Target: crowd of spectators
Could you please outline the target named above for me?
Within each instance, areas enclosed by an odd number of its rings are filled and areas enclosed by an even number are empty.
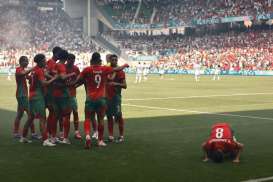
[[[250,70],[254,71],[259,70],[273,70],[273,31],[267,30],[269,31],[264,31],[236,32],[231,32],[218,35],[208,35],[201,37],[186,37],[178,40],[180,43],[176,54],[165,56],[160,56],[159,60],[152,62],[152,68],[163,68],[167,70],[189,70],[193,69],[193,65],[198,62],[202,65],[202,69],[212,69],[219,65],[221,69],[226,71],[231,70],[237,71],[244,70]],[[175,47],[178,41],[173,41]]]
[[[258,14],[264,14],[273,12],[272,4],[271,0],[98,0],[99,4],[112,9],[112,11],[108,11],[111,15],[113,19],[120,23],[134,23],[145,24],[154,23],[156,24],[161,23],[166,24],[170,21],[178,20],[183,23],[190,24],[194,20],[213,18],[220,18],[232,16],[254,16]],[[140,9],[138,14],[137,9],[140,2],[141,4]],[[136,12],[138,16],[135,18]]]
[[[57,45],[75,53],[81,57],[85,57],[84,54],[88,52],[98,51],[102,51],[102,49],[88,38],[84,38],[81,32],[76,31],[77,27],[75,27],[71,18],[61,9],[55,10],[41,10],[35,7],[15,6],[10,6],[9,5],[0,7],[0,67],[14,65],[20,55],[24,55],[29,56],[31,59],[35,53],[40,52],[49,53],[53,47]]]

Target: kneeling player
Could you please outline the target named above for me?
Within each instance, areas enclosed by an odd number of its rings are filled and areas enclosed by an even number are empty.
[[[224,158],[224,156],[230,156],[233,160],[234,163],[238,163],[240,162],[239,158],[244,145],[236,141],[235,137],[233,136],[233,132],[229,124],[225,123],[217,123],[212,126],[210,137],[207,141],[202,144],[202,147],[205,153],[205,157],[203,161],[206,162],[210,159],[214,161],[215,162],[222,162]]]

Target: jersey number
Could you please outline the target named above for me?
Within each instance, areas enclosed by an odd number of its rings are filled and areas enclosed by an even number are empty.
[[[218,139],[221,139],[223,136],[224,129],[222,128],[217,128],[216,131],[216,136],[214,136]]]
[[[97,84],[97,88],[99,88],[101,83],[101,75],[97,74],[96,74],[94,78],[95,83]]]

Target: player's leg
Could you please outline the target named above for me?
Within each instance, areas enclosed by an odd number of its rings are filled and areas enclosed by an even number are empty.
[[[72,97],[70,98],[71,100],[71,105],[73,116],[73,120],[75,133],[74,137],[77,139],[82,139],[81,134],[80,136],[79,126],[79,122],[78,109],[76,97]]]
[[[68,97],[63,97],[65,98],[60,98],[60,102],[61,114],[63,123],[64,135],[64,141],[63,139],[62,143],[67,144],[71,144],[71,142],[69,140],[70,123],[70,115],[72,111],[70,102],[70,98]]]
[[[28,118],[25,124],[24,125],[22,135],[20,139],[20,142],[23,143],[32,143],[30,142],[32,141],[27,139],[28,131],[30,127],[33,123],[35,117],[34,114],[30,114],[29,113]]]
[[[107,99],[107,107],[106,114],[107,118],[108,130],[108,140],[109,142],[113,142],[114,141],[113,130],[114,125],[113,110],[114,105],[113,104],[113,98],[111,99]]]
[[[98,146],[105,147],[103,146],[107,146],[106,145],[103,140],[104,134],[104,119],[106,112],[106,99],[102,98],[97,102],[95,109],[97,114],[98,120]]]
[[[23,110],[19,105],[19,104],[18,102],[17,110],[17,114],[15,119],[14,122],[13,134],[14,138],[19,138],[21,137],[19,133],[20,122],[23,116],[24,111]]]
[[[94,114],[93,118],[91,118],[92,125],[93,131],[92,139],[93,138],[97,140],[98,138],[98,124]]]
[[[93,111],[93,107],[94,107],[92,102],[91,100],[87,98],[85,102],[85,118],[84,125],[85,141],[85,149],[90,149],[91,147],[91,118],[95,119],[95,112]]]
[[[121,109],[121,97],[120,95],[116,95],[115,98],[114,109],[115,107],[114,112],[115,118],[118,123],[119,129],[119,135],[118,142],[124,142],[124,120]]]

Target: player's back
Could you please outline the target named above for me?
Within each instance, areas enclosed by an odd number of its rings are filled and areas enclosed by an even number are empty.
[[[225,139],[232,139],[233,137],[233,136],[231,128],[228,123],[217,123],[213,125],[211,130],[210,139],[214,139],[218,140]]]
[[[84,78],[86,85],[87,95],[93,99],[95,100],[105,96],[105,87],[107,80],[107,75],[112,72],[112,68],[107,66],[94,65],[86,68],[85,68],[81,74],[81,77]]]
[[[43,68],[39,68],[38,66],[35,66],[31,74],[31,80],[29,90],[29,98],[32,99],[39,98],[43,98],[43,95],[44,89],[40,81],[43,80],[44,80],[45,76],[44,77],[44,72]]]
[[[15,75],[17,76],[15,76],[16,80],[16,87],[17,85],[16,91],[16,95],[17,97],[28,96],[27,86],[26,79],[26,75],[22,76]],[[16,73],[20,73],[20,72],[24,71],[24,68],[20,67],[17,67],[16,69]]]

